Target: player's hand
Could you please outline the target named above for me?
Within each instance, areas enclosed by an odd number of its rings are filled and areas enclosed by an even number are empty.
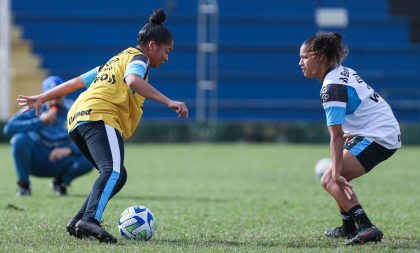
[[[336,178],[335,181],[342,189],[344,192],[347,198],[350,200],[353,194],[352,188],[354,187],[349,183],[345,177],[341,176],[340,176]]]
[[[49,155],[49,161],[52,162],[56,162],[54,161],[60,160],[70,155],[72,152],[71,148],[67,147],[62,147],[64,148],[56,148],[51,151]]]
[[[57,111],[56,107],[51,107],[50,109],[44,112],[40,115],[40,120],[42,121],[44,125],[53,124],[55,121],[57,117]]]
[[[183,102],[177,101],[173,101],[171,100],[168,105],[168,107],[172,108],[178,115],[178,117],[184,118],[188,118],[188,109],[185,103]]]
[[[33,108],[35,108],[36,112],[36,115],[39,116],[39,113],[42,106],[43,102],[40,96],[39,95],[33,96],[27,96],[19,95],[17,99],[19,106],[26,106],[26,108],[22,111],[25,112],[26,112],[32,109]]]

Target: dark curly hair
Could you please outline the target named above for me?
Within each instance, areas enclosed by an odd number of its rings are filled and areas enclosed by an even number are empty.
[[[149,22],[139,31],[137,39],[137,44],[143,46],[152,41],[156,41],[157,44],[168,43],[172,41],[172,35],[168,28],[163,25],[163,24],[166,19],[166,14],[164,9],[154,9],[152,14],[149,18]]]
[[[308,46],[310,51],[319,56],[323,55],[327,60],[330,63],[335,66],[340,65],[348,54],[348,50],[347,46],[342,43],[342,34],[335,32],[318,32],[317,34],[308,39],[304,41],[303,45]]]

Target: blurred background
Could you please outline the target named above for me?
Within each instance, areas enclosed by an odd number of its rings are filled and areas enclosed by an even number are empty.
[[[319,30],[341,32],[351,52],[343,64],[356,70],[362,78],[388,101],[401,124],[404,143],[420,143],[420,0],[299,0],[217,0],[155,0],[151,1],[107,0],[74,1],[62,0],[49,1],[41,0],[0,0],[1,37],[0,114],[2,124],[19,109],[15,101],[18,94],[39,94],[41,81],[48,75],[53,74],[68,79],[78,76],[103,63],[127,47],[136,45],[137,34],[155,8],[165,8],[167,12],[166,26],[172,31],[175,45],[167,63],[160,68],[150,70],[150,83],[173,99],[186,101],[190,110],[190,117],[188,121],[179,120],[171,110],[151,101],[147,102],[140,127],[132,141],[152,142],[227,141],[314,142],[328,142],[328,133],[325,124],[325,117],[319,98],[320,83],[316,80],[305,80],[298,65],[300,44]],[[1,136],[1,141],[7,141],[6,136]],[[76,99],[78,93],[69,96]]]

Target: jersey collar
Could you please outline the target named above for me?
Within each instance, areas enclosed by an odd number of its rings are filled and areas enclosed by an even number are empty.
[[[324,80],[327,74],[336,68],[337,67],[331,67],[328,69],[327,70],[324,74],[323,79]]]

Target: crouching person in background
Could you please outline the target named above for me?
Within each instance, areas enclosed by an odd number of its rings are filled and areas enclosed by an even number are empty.
[[[19,188],[16,194],[19,196],[24,196],[31,195],[30,183],[29,176],[44,177],[49,177],[53,178],[50,185],[56,195],[61,196],[67,195],[67,187],[75,178],[87,173],[94,167],[91,164],[72,142],[68,135],[66,126],[67,112],[71,105],[66,105],[64,98],[53,99],[42,107],[40,117],[36,117],[35,109],[23,114],[22,110],[8,120],[3,130],[6,135],[11,137],[12,153],[14,163],[18,180],[17,183]],[[45,79],[42,84],[42,88],[43,92],[53,88],[64,81],[58,76],[50,76]]]

